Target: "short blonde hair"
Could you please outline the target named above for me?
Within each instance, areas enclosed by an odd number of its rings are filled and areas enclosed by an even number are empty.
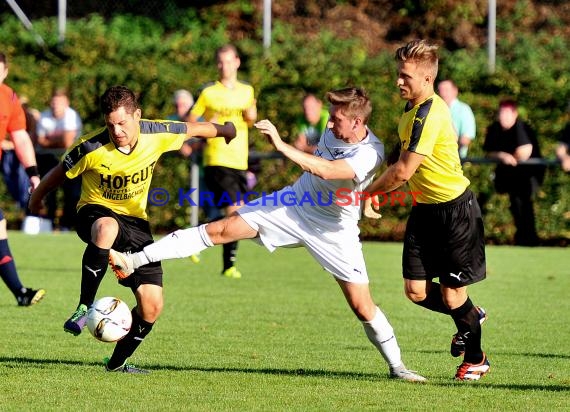
[[[339,106],[343,114],[348,117],[353,119],[358,116],[362,118],[363,123],[367,124],[372,111],[372,103],[366,91],[362,88],[351,87],[327,92],[326,97],[330,104]]]
[[[395,57],[398,62],[404,62],[409,61],[415,63],[431,72],[434,81],[438,72],[438,50],[439,46],[426,40],[421,40],[414,40],[408,43],[404,46],[397,49]]]

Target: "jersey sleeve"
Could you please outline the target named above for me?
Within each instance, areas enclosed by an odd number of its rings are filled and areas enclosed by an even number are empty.
[[[442,123],[442,119],[438,116],[436,112],[430,112],[431,105],[422,105],[418,110],[414,118],[412,128],[408,150],[425,156],[430,156],[433,152],[437,139],[440,134],[440,126]]]
[[[374,170],[378,168],[383,160],[384,152],[380,153],[367,147],[364,147],[360,150],[355,151],[354,155],[344,159],[351,167],[355,173],[356,178],[358,182],[364,181],[368,176],[371,170]]]
[[[516,129],[516,147],[518,147],[529,144],[532,144],[532,136],[531,138],[532,131],[528,129],[522,121],[517,120],[514,126]]]
[[[14,92],[12,99],[12,103],[14,109],[10,118],[6,129],[9,133],[20,130],[26,130],[26,120],[25,113],[21,104],[16,94]]]
[[[199,118],[203,116],[206,110],[206,97],[204,92],[202,92],[198,97],[198,98],[195,103],[191,109],[190,114]]]
[[[71,146],[65,154],[64,153],[62,164],[64,168],[66,177],[70,179],[76,178],[82,174],[89,167],[89,163],[90,157],[86,156],[87,153],[82,143],[78,142]]]
[[[476,135],[476,122],[473,111],[471,109],[467,104],[463,104],[462,123],[462,127],[461,134],[469,137],[472,141]]]

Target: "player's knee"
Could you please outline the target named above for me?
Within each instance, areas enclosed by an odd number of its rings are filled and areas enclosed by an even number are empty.
[[[157,320],[162,311],[163,307],[163,300],[158,300],[156,301],[148,302],[144,302],[142,306],[138,308],[139,310],[139,314],[146,322],[153,323]]]
[[[105,240],[113,241],[117,236],[119,229],[118,222],[113,218],[107,217],[98,219],[93,225],[92,230],[92,235],[93,239],[96,244],[102,241],[106,243]]]

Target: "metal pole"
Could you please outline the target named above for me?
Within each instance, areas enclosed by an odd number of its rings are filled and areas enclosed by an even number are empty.
[[[264,0],[263,17],[263,45],[265,50],[269,49],[271,42],[271,26],[272,4],[272,0]]]
[[[490,74],[495,74],[496,54],[496,0],[489,0],[488,7],[488,67]]]
[[[44,48],[45,43],[42,37],[33,29],[31,21],[27,17],[20,7],[18,5],[15,0],[5,0],[12,9],[16,15],[24,25],[33,35],[38,45]]]
[[[62,46],[65,40],[66,24],[66,18],[67,0],[58,0],[58,24],[59,34],[58,41],[60,46]]]

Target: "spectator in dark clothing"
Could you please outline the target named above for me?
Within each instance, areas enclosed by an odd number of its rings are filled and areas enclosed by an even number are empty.
[[[513,216],[516,231],[514,240],[516,245],[525,246],[536,246],[540,242],[536,231],[533,198],[544,178],[545,166],[538,164],[528,164],[530,159],[541,159],[541,155],[536,134],[530,126],[519,118],[517,103],[510,99],[499,102],[498,120],[489,126],[483,148],[489,158],[497,159],[499,163],[495,171],[495,188],[498,193],[508,193],[510,201],[510,210]]]

